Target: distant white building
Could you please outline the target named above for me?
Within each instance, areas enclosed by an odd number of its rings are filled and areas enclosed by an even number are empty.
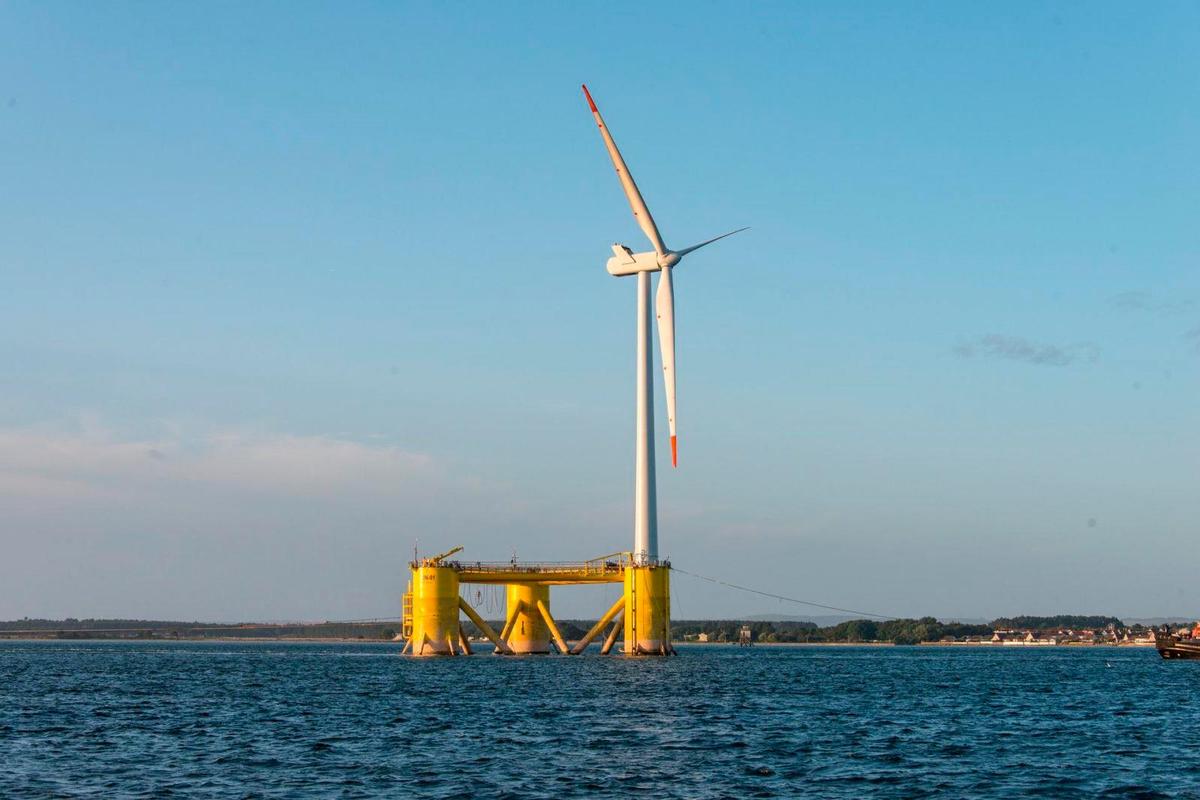
[[[998,630],[993,633],[990,643],[1005,646],[1044,646],[1057,644],[1056,639],[1040,639],[1035,637],[1033,631]]]

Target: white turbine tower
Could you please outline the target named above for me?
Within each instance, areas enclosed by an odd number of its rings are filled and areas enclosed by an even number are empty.
[[[613,244],[614,257],[608,260],[606,269],[613,276],[637,275],[638,306],[637,327],[637,392],[634,540],[634,558],[638,564],[652,564],[658,561],[656,491],[652,410],[652,374],[650,303],[650,272],[661,272],[655,301],[673,466],[677,466],[674,294],[672,283],[672,270],[686,254],[747,228],[742,228],[678,251],[667,248],[631,175],[587,88],[584,84],[583,90],[636,221],[655,250],[638,253],[621,244]]]

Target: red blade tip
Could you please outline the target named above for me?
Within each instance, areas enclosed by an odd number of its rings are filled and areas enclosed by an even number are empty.
[[[672,465],[677,468],[678,464],[677,451],[677,436],[671,436],[670,440],[672,455]]]
[[[593,113],[598,113],[598,110],[592,98],[588,89],[583,83],[582,88],[588,102],[590,109]]]

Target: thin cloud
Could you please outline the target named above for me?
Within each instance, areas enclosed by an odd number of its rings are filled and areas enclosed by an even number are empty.
[[[1185,334],[1185,339],[1188,340],[1192,349],[1195,353],[1200,354],[1200,326],[1198,326],[1193,328]]]
[[[1110,300],[1110,305],[1118,310],[1136,312],[1144,312],[1168,316],[1188,313],[1196,309],[1196,302],[1190,299],[1162,299],[1144,291],[1127,291],[1114,296]]]
[[[1098,359],[1099,349],[1092,343],[1078,343],[1064,346],[1033,342],[1023,338],[998,334],[987,334],[955,346],[954,351],[956,356],[967,359],[976,357],[1013,360],[1042,366],[1066,366],[1078,363],[1093,363]]]

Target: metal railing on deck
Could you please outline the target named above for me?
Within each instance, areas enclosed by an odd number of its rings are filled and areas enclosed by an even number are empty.
[[[616,552],[580,562],[522,562],[515,559],[505,562],[468,562],[456,560],[440,560],[438,566],[456,569],[462,582],[485,582],[528,581],[573,583],[578,582],[619,582],[632,562],[632,554],[628,552]],[[414,567],[420,566],[419,562],[413,562]]]

